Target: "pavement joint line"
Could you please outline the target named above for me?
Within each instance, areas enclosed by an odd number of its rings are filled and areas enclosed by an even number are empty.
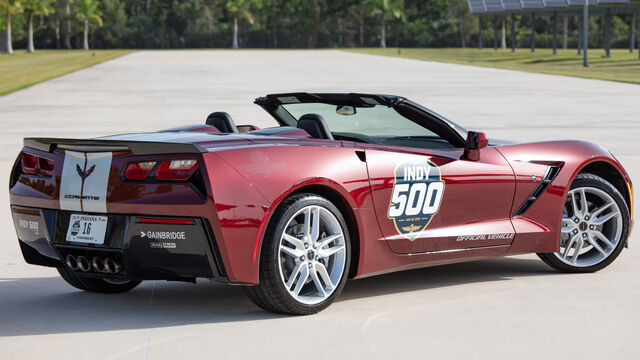
[[[147,325],[145,333],[145,339],[142,358],[144,360],[146,360],[147,356],[147,352],[150,336],[150,330],[152,321],[153,311],[153,301],[155,290],[155,280],[152,280],[152,284],[149,304],[148,309]]]

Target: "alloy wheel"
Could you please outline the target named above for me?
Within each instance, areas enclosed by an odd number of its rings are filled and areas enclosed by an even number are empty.
[[[315,305],[327,299],[334,292],[341,280],[344,273],[346,262],[346,249],[343,231],[338,220],[329,210],[321,206],[311,205],[303,208],[298,211],[290,218],[280,239],[278,250],[280,278],[286,289],[293,298],[299,302],[308,305]]]
[[[600,263],[606,259],[613,253],[621,239],[623,228],[623,221],[620,209],[613,197],[606,192],[594,187],[579,187],[569,191],[565,204],[562,221],[560,245],[559,251],[554,253],[555,257],[566,264],[576,267],[589,267]]]

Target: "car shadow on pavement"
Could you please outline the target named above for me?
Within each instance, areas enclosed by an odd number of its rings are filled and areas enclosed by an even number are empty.
[[[510,280],[513,278],[527,276],[555,275],[559,273],[552,269],[539,259],[530,259],[503,257],[438,266],[397,272],[355,280],[348,283],[338,301],[342,301],[390,294],[395,293],[422,290],[474,283]]]
[[[196,284],[156,281],[147,281],[128,293],[120,294],[97,294],[80,291],[69,286],[59,277],[38,278],[0,279],[0,336],[33,335],[154,328],[195,324],[264,320],[287,317],[262,311],[250,302],[240,287],[200,281]],[[472,283],[505,280],[521,276],[534,276],[555,273],[540,261],[531,259],[501,258],[406,271],[350,281],[337,301],[343,301],[382,295]]]

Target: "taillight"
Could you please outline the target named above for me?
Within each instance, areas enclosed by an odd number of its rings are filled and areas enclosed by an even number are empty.
[[[193,175],[196,170],[198,166],[196,160],[174,160],[172,161],[167,161],[161,162],[156,171],[155,174],[156,179],[166,181],[184,181],[188,179]]]
[[[37,172],[37,157],[33,155],[24,153],[26,154],[22,154],[21,161],[22,171],[27,174],[30,174],[35,175]]]
[[[125,171],[124,175],[126,179],[131,180],[144,180],[152,171],[155,166],[156,162],[155,161],[151,162],[146,162],[132,163],[128,165]]]
[[[54,173],[54,162],[53,160],[41,157],[38,157],[38,167],[41,173],[42,174],[46,176],[52,176]]]
[[[185,160],[176,160],[156,162],[152,161],[133,163],[128,164],[124,173],[124,178],[128,180],[146,180],[151,181],[155,180],[164,181],[186,181],[195,173],[198,168],[198,164],[196,160],[190,159]]]
[[[31,154],[23,153],[21,160],[21,166],[22,170],[25,174],[36,175],[39,171],[41,175],[48,176],[52,176],[54,173],[54,161],[50,159],[36,156]]]

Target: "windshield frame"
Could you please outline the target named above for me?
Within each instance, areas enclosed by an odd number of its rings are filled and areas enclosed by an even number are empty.
[[[281,126],[297,126],[297,119],[284,108],[282,104],[307,103],[320,103],[332,105],[351,105],[356,107],[368,107],[374,105],[383,105],[393,109],[401,116],[436,134],[457,148],[463,148],[466,142],[467,130],[443,116],[417,103],[402,97],[389,95],[380,95],[349,93],[319,93],[315,94],[307,93],[287,93],[283,94],[272,94],[258,98],[254,101],[271,115]]]

